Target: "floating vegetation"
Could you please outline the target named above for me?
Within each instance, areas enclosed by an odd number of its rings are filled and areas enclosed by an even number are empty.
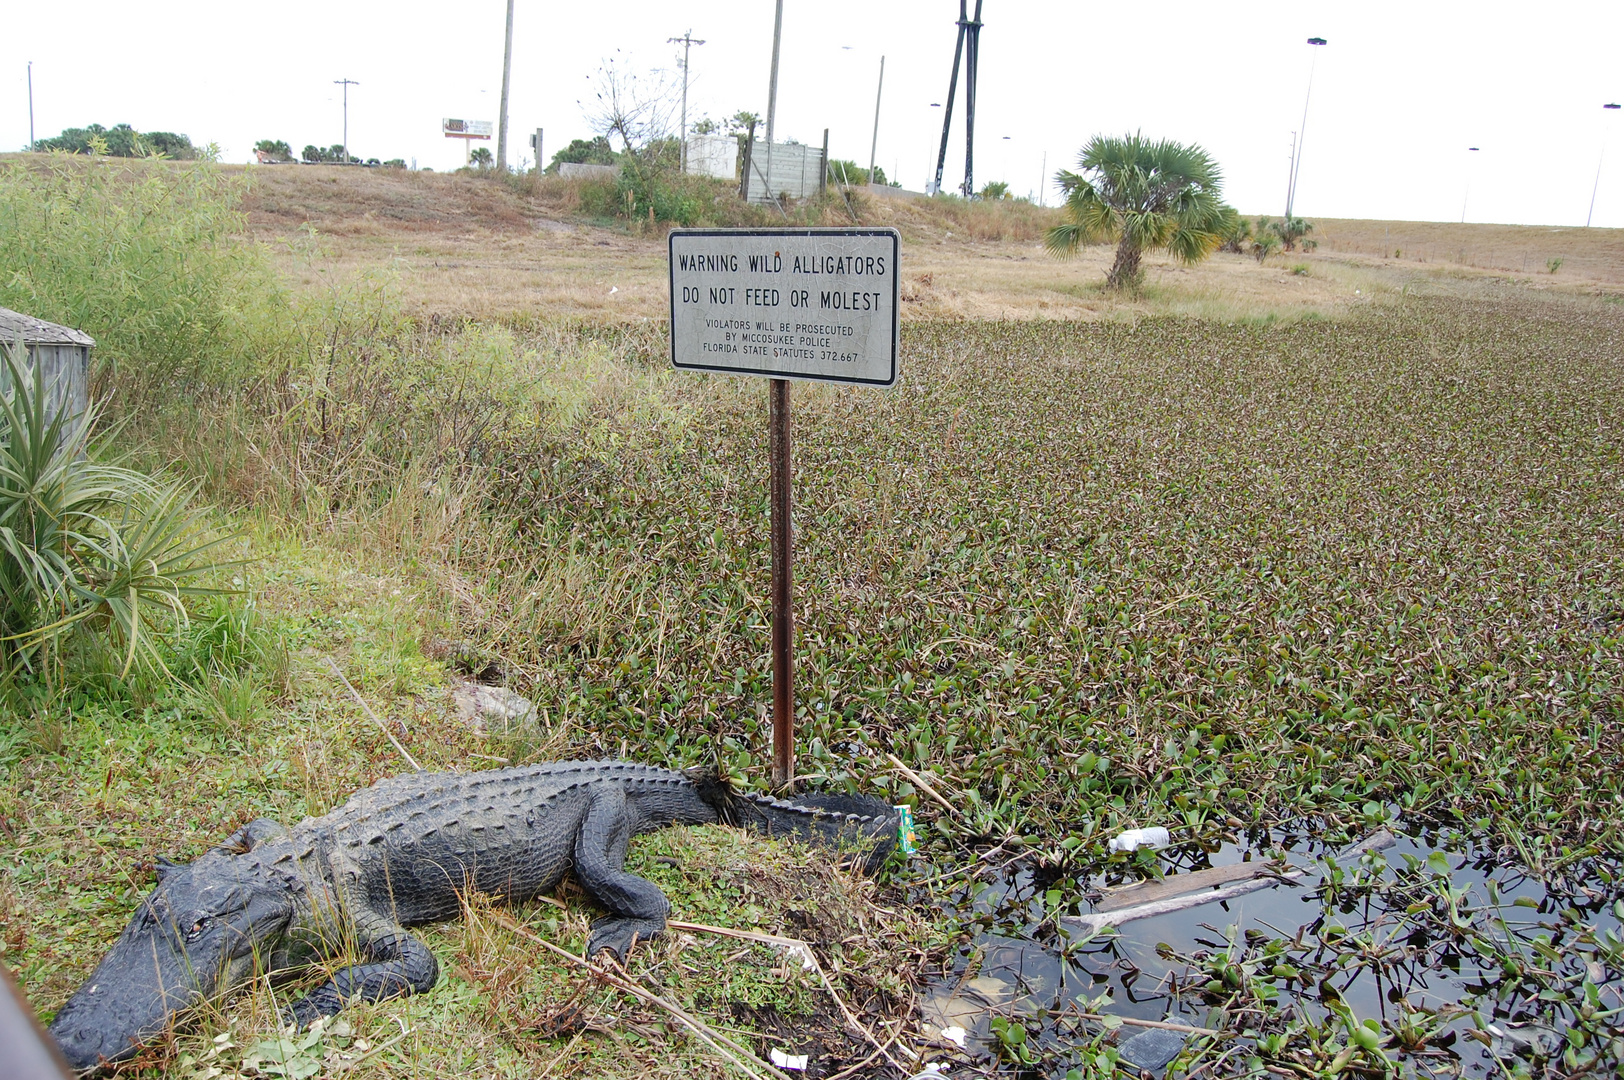
[[[1624,1065],[1624,860],[1579,854],[1536,879],[1514,851],[1453,830],[1428,830],[1343,857],[1286,832],[1254,838],[1260,846],[1184,844],[1166,853],[1164,887],[1227,865],[1299,865],[1310,873],[1267,891],[1136,922],[1091,936],[1068,933],[1068,916],[1098,906],[1103,884],[1122,877],[1122,868],[1080,879],[1025,869],[964,885],[949,895],[947,907],[975,928],[951,969],[922,998],[922,1015],[944,1048],[963,1042],[972,1061],[992,1071],[1014,1063],[1043,1075],[1111,1075],[1112,1068],[1165,1070],[1165,1077],[1267,1075],[1316,1077],[1334,1075],[1570,1077],[1615,1075]]]

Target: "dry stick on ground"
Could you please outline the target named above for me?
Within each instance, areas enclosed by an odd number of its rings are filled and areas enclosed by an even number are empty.
[[[326,657],[328,666],[368,715],[386,736],[395,748],[417,772],[423,771],[422,767],[409,753],[350,683],[336,663],[331,657]]]
[[[409,1028],[404,1030],[399,1034],[380,1044],[358,1057],[349,1061],[341,1062],[332,1070],[336,1073],[341,1074],[352,1070],[400,1042],[417,1029]]]
[[[924,778],[904,764],[894,755],[888,752],[884,755],[890,763],[918,788],[956,817],[962,818],[960,811],[944,799]]]
[[[1208,1036],[1215,1036],[1223,1033],[1218,1030],[1166,1021],[1157,1021],[1110,1014],[1098,1014],[1072,1009],[1052,1010],[1048,1014],[1056,1018],[1075,1017],[1096,1021],[1105,1021],[1116,1020],[1128,1026],[1151,1028]]]
[[[695,1035],[741,1072],[755,1080],[780,1074],[761,1072],[754,1064],[754,1054],[716,1031],[669,1000],[647,990],[636,983],[608,968],[596,966],[532,932],[503,913],[492,911],[489,916],[496,923],[551,952],[568,963],[613,986],[665,1011],[691,1030]]]
[[[877,1058],[886,1053],[890,1046],[894,1044],[900,1036],[903,1027],[899,1024],[897,1031],[893,1033],[887,1041],[862,1061],[830,1076],[827,1080],[841,1080],[845,1077],[852,1075],[872,1064]]]
[[[702,924],[668,920],[668,928],[724,936],[776,945],[795,952],[811,965],[848,1024],[877,1050],[870,1060],[882,1053],[895,1068],[906,1069],[885,1050],[896,1039],[895,1035],[883,1046],[866,1026],[862,1024],[839,994],[808,944],[800,939],[751,931],[745,931]]]
[[[560,1061],[567,1059],[586,1031],[584,1029],[577,1032],[563,1051],[552,1059],[542,1073],[537,1076],[535,1080],[546,1080]]]

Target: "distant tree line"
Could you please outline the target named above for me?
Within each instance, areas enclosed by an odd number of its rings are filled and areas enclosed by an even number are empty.
[[[374,158],[364,160],[348,153],[341,143],[324,148],[311,144],[304,147],[300,155],[303,162],[311,164],[330,163],[360,164],[373,167],[386,167],[405,168],[405,159],[395,158],[384,161]],[[290,144],[282,140],[263,139],[256,142],[254,149],[259,154],[273,162],[291,162],[295,160]]]
[[[138,132],[131,125],[120,123],[110,129],[98,124],[91,124],[86,127],[65,129],[56,137],[37,140],[30,145],[30,149],[39,152],[59,151],[73,153],[94,153],[127,158],[160,156],[174,160],[194,160],[200,153],[186,135],[169,132]]]

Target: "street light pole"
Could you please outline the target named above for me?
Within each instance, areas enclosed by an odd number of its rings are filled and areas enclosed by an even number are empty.
[[[1310,37],[1306,43],[1314,47],[1302,121],[1298,130],[1287,200],[1286,217],[1288,223],[1292,216],[1296,188],[1300,172],[1300,163],[1301,153],[1306,134],[1306,120],[1308,113],[1317,56],[1318,47],[1327,44],[1326,38]]]
[[[687,174],[687,140],[688,134],[687,119],[687,103],[689,83],[689,53],[691,46],[706,44],[703,39],[692,39],[690,28],[683,37],[673,37],[668,39],[668,43],[684,43],[684,51],[682,63],[683,79],[681,114],[681,133],[680,166],[681,172]]]
[[[1606,132],[1604,128],[1601,152],[1598,158],[1598,165],[1593,186],[1592,196],[1587,214],[1586,227],[1590,228],[1597,193],[1599,189],[1599,178],[1601,174],[1605,154],[1606,142]],[[1608,103],[1603,106],[1604,110],[1621,110],[1621,105],[1617,103]]]
[[[1295,160],[1297,140],[1297,131],[1291,131],[1291,145],[1288,151],[1288,184],[1286,204],[1286,218],[1290,219],[1290,214],[1293,190],[1295,179]]]
[[[34,119],[34,105],[32,89],[32,60],[27,63],[28,96],[29,104],[30,139],[29,149],[33,150],[36,141]]]
[[[346,78],[333,82],[343,86],[343,137],[342,150],[343,164],[349,164],[349,159],[347,136],[347,91],[349,85],[361,85],[357,82]]]

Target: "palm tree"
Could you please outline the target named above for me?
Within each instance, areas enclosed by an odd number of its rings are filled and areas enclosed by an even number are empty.
[[[1051,254],[1072,256],[1083,242],[1117,239],[1116,259],[1107,277],[1108,288],[1137,287],[1142,277],[1139,264],[1144,249],[1164,248],[1184,263],[1198,262],[1222,243],[1221,171],[1204,149],[1167,140],[1152,142],[1137,134],[1118,138],[1095,135],[1079,154],[1079,173],[1062,171],[1057,178],[1065,197],[1065,223],[1049,230],[1044,241]]]

